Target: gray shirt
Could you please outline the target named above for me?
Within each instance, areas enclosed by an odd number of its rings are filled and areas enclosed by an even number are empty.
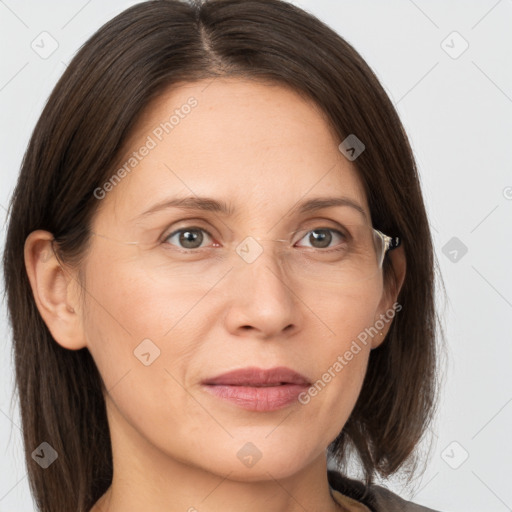
[[[363,504],[373,512],[437,512],[432,509],[412,503],[401,498],[398,495],[383,487],[375,484],[367,487],[361,482],[356,480],[350,479],[335,471],[328,470],[328,480],[331,487],[343,494]]]

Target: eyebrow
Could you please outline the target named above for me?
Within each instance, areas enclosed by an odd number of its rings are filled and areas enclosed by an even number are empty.
[[[156,204],[146,211],[141,214],[140,217],[145,217],[157,212],[170,208],[177,208],[185,210],[213,212],[231,216],[235,210],[231,205],[223,201],[207,197],[190,196],[181,198],[171,198]],[[328,208],[334,207],[345,206],[350,207],[356,210],[368,221],[367,214],[361,205],[352,199],[344,196],[331,196],[327,197],[317,197],[305,201],[299,202],[290,209],[289,215],[299,213],[309,213]]]

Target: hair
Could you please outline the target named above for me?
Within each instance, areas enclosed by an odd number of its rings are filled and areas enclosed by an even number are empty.
[[[112,452],[104,398],[104,385],[88,349],[73,351],[61,347],[53,338],[38,311],[24,264],[24,242],[31,232],[39,228],[52,232],[60,259],[80,269],[90,238],[90,224],[100,205],[93,192],[112,176],[123,148],[149,104],[174,85],[217,77],[247,77],[290,87],[319,106],[340,142],[353,133],[367,146],[354,163],[367,195],[373,226],[390,235],[401,237],[407,263],[406,277],[397,300],[403,308],[394,319],[384,343],[371,352],[363,386],[354,409],[342,431],[327,449],[340,468],[351,452],[356,455],[368,486],[376,476],[387,477],[407,467],[417,454],[417,448],[433,416],[437,400],[437,331],[439,319],[435,307],[435,262],[430,230],[412,150],[396,111],[372,70],[349,43],[312,15],[282,0],[157,0],[134,5],[105,24],[80,48],[53,90],[32,134],[9,208],[9,218],[3,266],[10,321],[12,325],[16,387],[20,401],[25,457],[31,489],[40,512],[88,511],[110,486],[113,474]],[[32,461],[30,453],[45,440],[59,453],[58,461],[44,471]],[[395,277],[388,257],[383,264],[384,280],[389,285]]]

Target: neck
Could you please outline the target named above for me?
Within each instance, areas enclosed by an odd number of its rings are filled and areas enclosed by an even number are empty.
[[[145,509],[154,512],[211,512],[215,511],[232,512],[243,510],[247,512],[303,512],[307,510],[321,510],[327,512],[339,512],[340,508],[330,494],[327,476],[327,464],[325,451],[305,466],[283,477],[276,477],[267,469],[256,472],[250,481],[246,477],[238,481],[232,471],[222,475],[172,457],[158,449],[140,435],[115,413],[109,412],[109,423],[111,427],[113,459],[114,472],[111,486],[90,512],[138,512]],[[293,466],[293,456],[289,465]]]

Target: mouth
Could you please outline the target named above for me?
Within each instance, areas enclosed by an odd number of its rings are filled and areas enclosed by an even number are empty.
[[[203,380],[201,384],[208,385],[227,385],[238,386],[261,387],[272,387],[282,385],[292,384],[306,386],[311,384],[306,377],[286,367],[278,367],[266,370],[254,367],[250,367],[232,371],[215,377]]]
[[[307,378],[297,372],[285,367],[278,367],[268,370],[252,367],[226,373],[212,378],[203,380],[201,384],[206,391],[215,396],[247,410],[261,412],[267,412],[277,410],[291,405],[297,401],[299,394],[307,389],[311,384]]]

